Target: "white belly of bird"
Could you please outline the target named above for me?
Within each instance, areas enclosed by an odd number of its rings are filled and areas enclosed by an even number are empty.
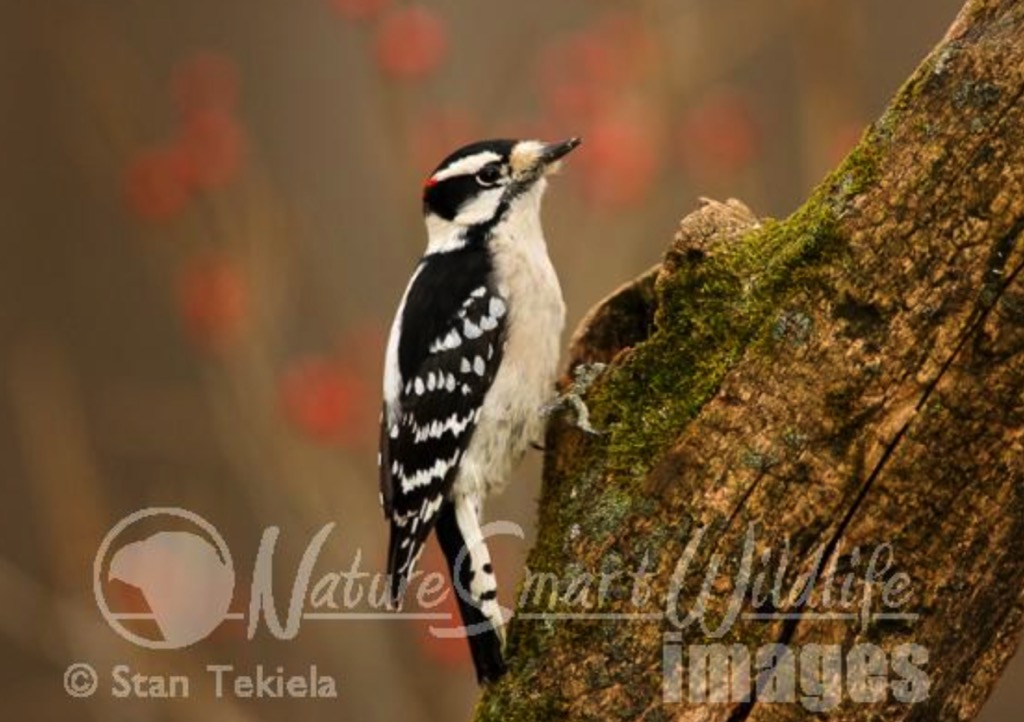
[[[499,490],[507,483],[513,469],[531,442],[541,440],[544,426],[543,407],[550,402],[555,393],[554,385],[560,353],[560,341],[565,319],[565,307],[557,277],[547,254],[545,243],[539,227],[522,229],[504,228],[491,243],[495,266],[504,285],[498,290],[507,300],[509,311],[503,359],[481,411],[480,419],[460,466],[459,474],[453,486],[453,494],[469,496],[478,508],[484,496]]]

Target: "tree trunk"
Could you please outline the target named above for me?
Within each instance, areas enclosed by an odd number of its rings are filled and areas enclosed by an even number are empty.
[[[509,630],[510,676],[484,692],[477,720],[729,720],[964,720],[974,718],[1020,639],[1024,589],[1024,291],[1024,1],[973,0],[846,161],[786,221],[756,220],[739,202],[709,203],[685,219],[661,266],[616,292],[591,312],[572,342],[569,390],[583,395],[596,435],[582,431],[571,408],[556,413],[549,428],[538,534]],[[732,687],[712,678],[702,702],[697,647],[718,642],[749,651],[751,684]],[[772,643],[786,645],[773,679],[757,665],[759,648]]]

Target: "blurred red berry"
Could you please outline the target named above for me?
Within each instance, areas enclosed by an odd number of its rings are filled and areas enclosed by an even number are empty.
[[[722,91],[707,98],[703,103],[686,114],[682,121],[679,132],[679,145],[682,164],[687,171],[699,178],[710,176],[729,176],[747,167],[756,159],[760,151],[759,145],[760,139],[753,113],[745,99],[737,93],[730,91]]]
[[[204,350],[216,352],[223,351],[238,337],[246,316],[248,305],[248,289],[244,278],[234,262],[224,255],[211,253],[200,256],[189,261],[181,273],[178,290],[182,316],[186,331],[194,343]]]
[[[354,21],[365,21],[373,19],[389,6],[391,0],[329,0],[331,6],[343,19]]]
[[[614,47],[609,44],[598,34],[592,30],[585,30],[572,35],[565,41],[564,58],[565,65],[579,80],[608,86],[617,84],[621,77],[621,68],[617,66],[617,60]]]
[[[421,5],[411,5],[389,12],[383,19],[377,31],[375,44],[377,61],[384,72],[397,79],[410,81],[422,79],[437,69],[444,58],[448,45],[447,31],[444,22],[431,10]]]
[[[653,69],[657,47],[656,39],[649,27],[638,15],[624,11],[616,11],[605,14],[597,20],[592,31],[600,44],[610,49],[610,59],[614,66],[617,79],[628,82],[638,79]]]
[[[631,89],[641,82],[651,67],[653,39],[641,20],[629,14],[616,12],[605,15],[589,27],[557,40],[541,53],[539,76],[542,96],[547,113],[560,124],[580,126],[609,111],[621,98],[622,93]]]
[[[184,208],[190,198],[190,191],[188,163],[177,147],[159,147],[139,152],[130,162],[125,172],[124,183],[125,199],[130,209],[139,217],[148,221],[166,221],[178,215]]]
[[[213,51],[199,51],[182,60],[173,72],[172,91],[177,107],[183,116],[199,111],[214,110],[229,112],[236,109],[239,98],[239,75],[237,67],[231,58],[221,53]]]
[[[355,373],[343,367],[335,360],[319,357],[312,357],[296,361],[283,375],[281,389],[281,400],[287,418],[295,427],[313,440],[322,443],[337,443],[347,441],[365,434],[364,426],[375,431],[376,419],[372,417],[368,419],[359,411],[366,406],[366,394],[363,382]]]
[[[611,94],[597,86],[581,82],[553,82],[545,82],[542,92],[546,112],[556,124],[567,126],[579,126],[590,122],[615,100]]]
[[[479,124],[469,112],[461,108],[449,107],[434,109],[417,121],[412,129],[410,143],[413,157],[417,171],[424,175],[430,172],[451,150],[481,137]]]
[[[189,181],[200,189],[214,189],[224,187],[237,177],[244,159],[246,142],[244,128],[230,115],[217,109],[192,113],[186,117],[178,141],[186,166]]]
[[[579,176],[588,199],[597,206],[609,209],[626,207],[640,202],[653,186],[658,170],[658,129],[645,112],[623,110],[600,118],[584,130],[585,144],[576,163],[582,167]]]
[[[547,112],[556,122],[571,124],[585,123],[613,101],[615,89],[612,85],[595,81],[595,76],[600,77],[603,71],[605,49],[589,44],[589,40],[581,40],[582,34],[555,43],[542,52],[539,71],[541,95]],[[590,52],[588,45],[603,54],[592,59],[593,68],[588,69],[586,55]]]

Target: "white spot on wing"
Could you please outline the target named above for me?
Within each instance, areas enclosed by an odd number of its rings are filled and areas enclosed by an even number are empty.
[[[482,335],[482,331],[480,327],[466,318],[463,325],[463,333],[466,338],[470,339],[474,339],[478,338]]]
[[[435,354],[441,351],[445,351],[454,349],[461,345],[461,338],[456,330],[452,329],[442,338],[436,340],[430,345],[429,352]]]
[[[479,417],[472,410],[465,416],[460,418],[457,414],[453,414],[444,420],[434,420],[421,426],[413,425],[414,443],[421,443],[429,439],[439,439],[446,433],[450,432],[456,437],[461,436],[466,430],[470,423],[474,423]]]
[[[430,500],[425,500],[422,507],[421,515],[426,519],[432,518],[440,508],[443,501],[443,496],[439,495]]]
[[[402,492],[407,494],[420,487],[428,485],[435,479],[442,479],[458,462],[461,452],[458,448],[450,459],[437,459],[430,467],[418,471],[408,476],[400,473]],[[413,521],[413,530],[418,526],[419,517]]]

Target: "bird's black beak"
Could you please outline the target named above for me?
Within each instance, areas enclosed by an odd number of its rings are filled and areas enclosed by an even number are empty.
[[[579,137],[574,137],[564,141],[554,143],[546,144],[541,151],[540,156],[540,161],[545,165],[549,165],[555,163],[565,156],[580,145],[582,141]]]

